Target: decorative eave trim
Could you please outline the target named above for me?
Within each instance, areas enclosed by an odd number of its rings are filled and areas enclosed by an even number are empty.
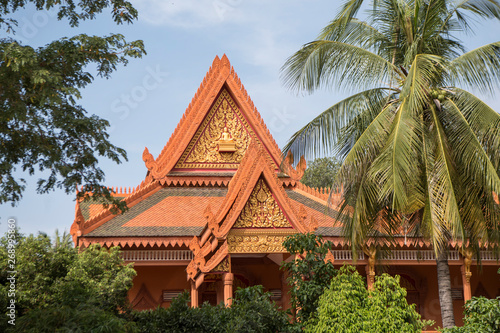
[[[79,246],[83,247],[87,247],[92,244],[99,244],[102,246],[107,247],[120,246],[121,248],[138,246],[149,247],[162,247],[189,246],[192,239],[192,237],[189,236],[185,237],[79,237]]]
[[[165,177],[159,180],[161,185],[170,186],[201,186],[205,187],[210,186],[222,186],[227,187],[232,177],[216,177],[212,176],[208,177],[201,177],[199,176],[195,177],[183,176],[181,177]]]

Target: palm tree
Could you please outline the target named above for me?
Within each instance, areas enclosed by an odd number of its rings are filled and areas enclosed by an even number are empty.
[[[57,228],[55,231],[54,237],[54,241],[53,245],[54,249],[63,248],[72,248],[74,247],[72,239],[71,234],[66,232],[66,229],[61,236],[60,232]]]
[[[462,245],[478,249],[480,244],[497,243],[500,229],[500,213],[496,193],[500,193],[500,115],[468,90],[492,91],[500,84],[500,41],[467,52],[455,33],[472,31],[466,14],[482,18],[500,19],[500,3],[495,0],[448,1],[444,0],[374,0],[366,22],[355,18],[363,0],[349,0],[343,6],[337,17],[322,31],[317,40],[307,44],[287,60],[282,69],[284,83],[292,90],[310,92],[323,87],[349,88],[357,91],[354,95],[337,103],[322,113],[292,136],[284,150],[285,155],[290,149],[296,156],[335,152],[341,156],[343,163],[333,185],[343,185],[343,199],[337,219],[342,222],[344,235],[356,252],[374,235],[385,235],[388,240],[406,224],[414,235],[425,237],[435,248],[441,311],[444,328],[454,326],[452,297],[447,254],[450,240],[460,241]]]

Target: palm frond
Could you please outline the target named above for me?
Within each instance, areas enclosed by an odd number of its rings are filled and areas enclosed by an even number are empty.
[[[455,6],[449,9],[447,17],[443,20],[443,26],[447,24],[455,15],[460,25],[465,32],[471,32],[471,27],[468,22],[465,13],[462,13],[461,10],[471,13],[483,18],[491,19],[495,18],[500,19],[500,3],[495,0],[462,0],[455,3]]]
[[[397,107],[397,101],[392,101],[385,106],[376,116],[372,121],[363,131],[345,157],[336,178],[334,182],[334,187],[348,186],[348,184],[355,184],[359,179],[359,175],[363,175],[367,174],[370,167],[380,151],[386,143],[389,132],[394,116],[394,111]]]
[[[418,210],[423,207],[424,194],[421,182],[421,158],[422,154],[420,121],[418,121],[419,115],[414,113],[410,110],[408,100],[404,98],[399,106],[391,127],[391,131],[384,147],[380,152],[370,169],[370,176],[377,180],[379,187],[379,198],[380,202],[387,202],[392,210],[408,214]]]
[[[413,60],[408,75],[404,81],[401,90],[401,99],[408,99],[408,106],[410,111],[414,114],[423,108],[428,103],[429,97],[429,92],[430,88],[439,85],[442,76],[441,74],[444,60],[439,56],[427,54],[418,54]]]
[[[447,244],[447,238],[441,238],[448,236],[445,231],[449,232],[451,237],[455,239],[464,239],[465,235],[461,219],[460,212],[453,181],[455,179],[456,171],[453,166],[452,160],[449,154],[450,149],[441,123],[435,106],[431,105],[430,109],[432,114],[433,128],[429,133],[432,136],[435,143],[435,160],[428,184],[429,193],[433,223],[436,223],[443,231],[438,239],[432,240],[438,253],[443,245]]]
[[[449,63],[447,67],[452,85],[456,85],[455,82],[465,86],[485,91],[493,92],[494,88],[499,87],[500,81],[500,71],[497,69],[500,68],[500,42],[488,44],[470,51],[456,58]]]
[[[394,90],[387,88],[377,88],[361,92],[339,102],[324,111],[301,129],[294,134],[282,150],[285,157],[289,150],[296,156],[304,155],[309,158],[324,153],[329,154],[338,141],[342,129],[346,126],[352,123],[353,119],[361,115],[377,114],[386,102],[390,92]]]
[[[343,30],[339,30],[337,20],[332,21],[329,25],[324,28],[316,40],[323,40],[336,41],[357,46],[367,50],[377,50],[382,48],[378,47],[383,43],[387,43],[388,41],[386,36],[374,27],[363,21],[353,18],[346,26]]]
[[[367,89],[380,87],[381,83],[391,79],[394,74],[401,78],[403,77],[401,70],[379,55],[359,47],[336,41],[320,40],[307,44],[288,59],[282,68],[282,80],[287,87],[293,90],[311,92],[320,87],[330,87],[335,81],[337,88],[357,87],[363,89]]]
[[[482,146],[496,170],[500,170],[500,115],[494,110],[480,99],[473,94],[464,90],[457,88],[453,88],[453,100],[461,111],[476,136],[481,143]]]
[[[336,21],[338,25],[338,29],[342,30],[342,28],[346,25],[355,17],[358,12],[364,1],[362,0],[346,0],[339,11],[339,12],[336,17]]]
[[[444,106],[445,112],[441,112],[441,119],[448,124],[445,128],[452,149],[452,153],[457,164],[463,166],[463,171],[467,177],[469,182],[473,182],[475,186],[482,188],[486,192],[492,192],[500,193],[500,178],[495,167],[490,160],[477,136],[476,136],[464,115],[452,98],[448,98]]]

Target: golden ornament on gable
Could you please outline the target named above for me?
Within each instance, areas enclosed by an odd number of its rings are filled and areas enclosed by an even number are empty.
[[[230,272],[230,262],[228,257],[227,257],[221,261],[212,271],[213,272]]]
[[[291,225],[282,211],[265,182],[263,179],[259,179],[240,215],[233,226],[235,228],[291,228]]]
[[[287,252],[282,244],[287,236],[288,235],[251,235],[247,236],[239,235],[233,235],[229,234],[227,238],[229,250],[229,253],[283,253]]]
[[[223,90],[186,149],[175,167],[180,168],[237,168],[237,164],[240,163],[249,144],[251,139],[256,137],[227,90]]]

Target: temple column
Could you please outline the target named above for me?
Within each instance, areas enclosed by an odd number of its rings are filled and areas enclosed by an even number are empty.
[[[232,273],[224,273],[223,277],[224,289],[224,302],[227,307],[231,306],[232,304],[233,290],[233,286],[234,274]]]
[[[191,307],[198,307],[199,303],[199,293],[197,288],[196,287],[196,283],[193,281],[191,281]]]
[[[472,275],[470,268],[471,268],[472,258],[472,251],[469,249],[467,249],[462,252],[464,264],[461,266],[462,280],[463,286],[464,302],[466,302],[471,299],[471,292],[470,279]]]
[[[289,291],[290,291],[290,287],[287,280],[288,276],[288,272],[286,270],[281,276],[281,285],[282,283],[281,290],[282,294],[281,296],[281,300],[282,304],[281,305],[283,310],[289,309],[291,306]]]

